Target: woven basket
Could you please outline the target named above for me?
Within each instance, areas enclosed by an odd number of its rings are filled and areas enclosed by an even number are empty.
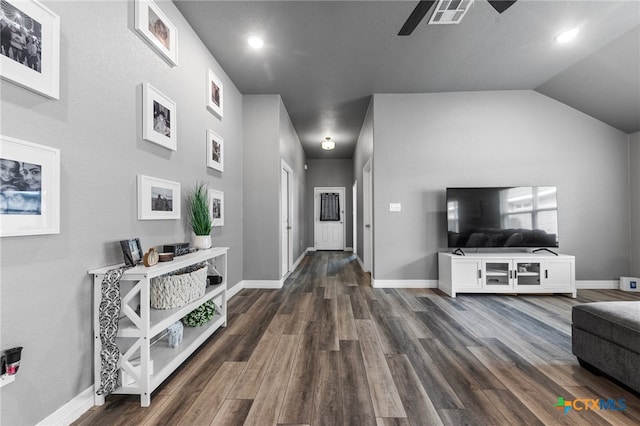
[[[204,296],[207,280],[207,272],[208,268],[205,264],[204,266],[198,266],[198,269],[193,270],[193,268],[177,271],[170,275],[165,275],[151,279],[150,298],[151,307],[158,309],[168,309],[180,307],[185,305]]]

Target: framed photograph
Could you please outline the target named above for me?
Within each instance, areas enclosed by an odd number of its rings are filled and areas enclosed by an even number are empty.
[[[145,41],[159,53],[171,66],[178,66],[178,33],[176,28],[153,0],[135,0],[135,28],[143,37]]]
[[[134,266],[142,263],[144,253],[141,246],[139,238],[124,240],[119,241],[122,249],[125,263],[128,266]]]
[[[60,234],[60,151],[57,149],[5,136],[0,136],[0,237],[48,234]]]
[[[216,133],[211,130],[207,130],[206,134],[207,136],[207,167],[209,167],[222,172],[224,167],[224,142],[222,137]]]
[[[208,69],[207,76],[207,107],[209,110],[220,118],[222,118],[223,114],[223,85],[221,80],[215,74],[211,69]]]
[[[177,151],[177,129],[176,104],[148,83],[144,83],[143,88],[143,139],[155,143],[173,151]]]
[[[52,99],[59,99],[60,41],[60,17],[36,0],[0,0],[1,7],[0,12],[1,43],[0,48],[0,76],[4,79]]]
[[[153,177],[138,175],[138,220],[145,220],[170,219],[181,219],[181,202],[180,183],[170,181]]]
[[[220,191],[209,189],[209,203],[212,220],[212,226],[216,227],[220,227],[224,225],[224,193]]]

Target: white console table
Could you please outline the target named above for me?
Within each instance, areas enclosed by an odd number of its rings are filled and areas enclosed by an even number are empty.
[[[570,295],[576,298],[575,275],[575,256],[520,252],[508,253],[474,253],[463,255],[440,252],[438,258],[439,274],[437,287],[451,297],[456,297],[456,293],[557,293]]]
[[[122,306],[116,342],[121,354],[119,366],[121,378],[127,377],[129,383],[124,383],[112,393],[119,394],[140,394],[141,406],[146,407],[150,405],[151,393],[207,339],[218,329],[227,325],[227,248],[212,248],[176,257],[173,261],[160,263],[150,267],[140,265],[126,270],[121,279]],[[199,299],[179,308],[162,310],[150,308],[150,279],[205,261],[210,260],[223,278],[222,284],[207,287],[205,295]],[[154,344],[153,340],[161,336],[169,326],[208,300],[213,300],[217,307],[216,313],[213,319],[205,325],[198,327],[184,327],[183,342],[176,348],[170,348],[165,337]],[[94,278],[94,391],[100,387],[101,352],[100,329],[98,320],[102,280],[108,271],[122,264],[88,271]],[[95,405],[103,405],[105,401],[104,396],[94,394]],[[136,312],[137,305],[140,305],[140,312]]]

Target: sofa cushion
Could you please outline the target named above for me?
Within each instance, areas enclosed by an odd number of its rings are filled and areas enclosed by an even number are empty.
[[[577,305],[572,308],[572,318],[573,326],[579,329],[583,330],[619,345],[640,354],[640,301],[613,301],[611,302],[595,302]]]

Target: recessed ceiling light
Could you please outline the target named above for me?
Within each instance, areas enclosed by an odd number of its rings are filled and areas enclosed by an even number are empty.
[[[555,41],[559,43],[565,43],[570,41],[575,38],[579,31],[579,28],[574,28],[569,30],[568,30],[561,33],[555,37]]]
[[[330,137],[326,137],[324,142],[322,142],[321,147],[325,150],[333,150],[335,147],[335,142],[331,141],[331,139]]]
[[[254,35],[250,35],[247,39],[248,44],[253,48],[255,49],[259,49],[263,47],[264,43],[263,39],[258,36]]]

